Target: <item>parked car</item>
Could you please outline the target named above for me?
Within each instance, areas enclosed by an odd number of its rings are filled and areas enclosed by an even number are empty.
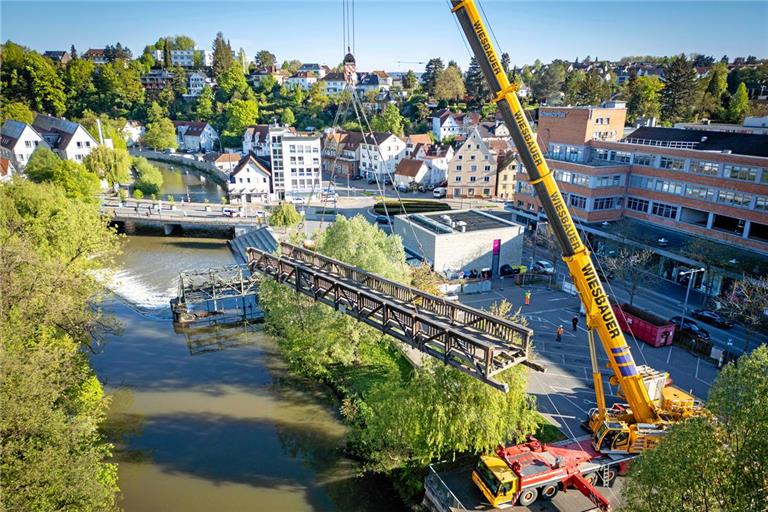
[[[367,180],[367,182],[370,186],[370,184],[374,184],[376,183],[376,179],[373,177],[369,177]]]
[[[722,328],[728,329],[733,327],[734,323],[715,311],[701,309],[694,309],[691,314],[695,318],[702,321],[716,326]]]
[[[433,197],[436,198],[442,198],[446,197],[447,193],[447,189],[443,187],[438,187],[433,190]]]
[[[334,191],[330,191],[326,190],[321,193],[321,200],[323,201],[327,201],[336,202],[339,198],[338,194]]]
[[[411,191],[411,187],[405,184],[400,184],[396,187],[399,192],[401,192],[406,193]]]
[[[385,215],[377,215],[376,218],[376,223],[379,224],[387,224],[387,225],[391,224],[391,220],[389,216]]]
[[[705,339],[711,338],[709,332],[699,326],[693,319],[686,318],[681,327],[681,321],[682,317],[678,315],[670,318],[670,322],[675,323],[678,327],[680,332],[690,335],[699,337]]]
[[[417,190],[419,191],[417,192],[423,193],[427,192],[427,187],[424,185],[418,185]]]
[[[353,181],[361,180],[363,177],[360,175],[354,175],[353,177],[352,175],[350,179]]]
[[[166,148],[163,153],[168,155],[173,154],[175,153],[175,149],[171,148]]]
[[[392,185],[392,181],[390,176],[388,174],[384,179],[384,185]]]
[[[237,210],[229,208],[226,208],[222,210],[223,215],[230,217],[241,217],[241,212]]]
[[[303,205],[306,203],[304,198],[300,197],[293,196],[287,199],[287,201],[295,205]]]
[[[519,274],[527,272],[527,267],[524,265],[518,265],[512,266],[508,264],[505,264],[500,267],[499,272],[501,276],[510,276]]]
[[[532,271],[537,273],[546,274],[550,274],[550,275],[555,273],[555,269],[554,265],[550,262],[546,260],[539,260],[534,263],[532,267]]]

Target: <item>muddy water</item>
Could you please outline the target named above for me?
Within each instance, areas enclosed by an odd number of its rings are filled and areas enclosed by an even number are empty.
[[[337,415],[338,406],[323,388],[289,374],[272,339],[257,326],[216,326],[182,331],[174,330],[165,308],[179,271],[192,265],[228,264],[232,261],[223,239],[163,237],[146,235],[130,237],[121,260],[123,281],[112,285],[118,293],[133,300],[146,297],[140,308],[120,297],[105,300],[104,308],[115,315],[125,327],[122,335],[108,337],[103,352],[93,357],[93,365],[109,391],[115,395],[109,424],[122,440],[117,454],[124,509],[129,512],[171,511],[374,510],[402,510],[387,481],[369,476],[360,477],[358,464],[342,456],[346,428]]]

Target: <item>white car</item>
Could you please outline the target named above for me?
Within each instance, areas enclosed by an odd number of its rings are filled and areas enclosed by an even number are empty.
[[[538,260],[533,264],[532,269],[533,272],[545,274],[555,274],[555,269],[554,265],[550,262],[546,260]]]
[[[223,215],[230,217],[240,217],[241,215],[240,211],[234,209],[226,208],[222,210]]]
[[[305,199],[301,197],[290,197],[287,201],[295,205],[304,205],[305,203]]]
[[[446,197],[447,193],[447,189],[443,187],[438,187],[433,190],[433,197],[436,198],[442,198]]]

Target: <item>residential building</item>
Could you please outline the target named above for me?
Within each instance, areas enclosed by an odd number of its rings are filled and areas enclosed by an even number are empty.
[[[218,134],[214,128],[206,122],[180,121],[173,121],[176,130],[179,149],[184,150],[193,150],[197,151],[201,150],[210,151],[214,149],[215,145],[219,142],[219,138]]]
[[[231,201],[254,202],[267,202],[272,194],[271,179],[271,173],[265,164],[259,161],[255,154],[251,152],[241,158],[232,171],[228,173],[227,191]]]
[[[428,261],[435,272],[451,276],[463,272],[488,270],[492,275],[497,276],[502,265],[520,265],[522,258],[523,238],[525,229],[523,225],[497,217],[481,210],[454,210],[454,211],[394,216],[393,232],[401,237],[406,251]]]
[[[294,87],[300,87],[303,89],[308,90],[313,84],[317,82],[318,77],[315,73],[306,71],[299,71],[288,78],[285,82],[286,85]]]
[[[146,90],[161,90],[168,86],[172,86],[174,74],[164,69],[152,69],[147,74],[140,76],[140,81]]]
[[[64,67],[72,58],[69,52],[65,51],[45,51],[43,54],[44,57],[48,58],[58,65]]]
[[[213,80],[201,73],[193,72],[188,75],[188,84],[187,93],[183,96],[186,98],[194,98],[200,96],[204,87],[207,85],[213,87],[215,84]]]
[[[141,138],[145,131],[143,124],[138,121],[129,120],[125,122],[124,126],[121,129],[121,133],[125,141],[127,146],[131,147],[139,144]]]
[[[442,141],[447,137],[466,136],[480,121],[480,114],[476,112],[464,113],[456,113],[452,112],[448,109],[444,109],[435,113],[432,119],[432,131],[437,141]]]
[[[360,146],[363,140],[362,133],[356,132],[332,132],[324,139],[324,143],[322,151],[322,169],[327,172],[333,172],[334,176],[345,177],[351,177],[359,175],[360,163]]]
[[[273,179],[273,189],[280,200],[290,196],[299,196],[313,192],[317,193],[321,188],[321,142],[318,136],[297,135],[292,127],[270,126],[269,131],[270,167]]]
[[[327,74],[331,72],[330,68],[326,65],[322,65],[315,63],[306,63],[301,65],[297,72],[300,73],[310,73],[319,78],[323,78]]]
[[[508,159],[508,164],[497,170],[495,196],[499,199],[513,201],[516,188],[516,181],[517,175],[522,169],[522,165],[517,154],[513,152]]]
[[[178,66],[187,68],[200,67],[211,67],[213,62],[213,54],[211,50],[191,49],[186,50],[171,50],[170,55],[171,61],[169,66]],[[152,53],[156,61],[166,66],[165,58],[165,54],[163,50],[156,50]],[[234,57],[235,52],[232,52]]]
[[[244,156],[238,153],[225,153],[216,157],[213,163],[216,168],[225,173],[230,174],[238,165]],[[247,151],[245,156],[255,153],[251,151]]]
[[[283,85],[285,81],[290,75],[285,71],[272,66],[273,67],[260,69],[248,75],[247,80],[254,86],[258,85],[268,76],[273,77],[278,85]]]
[[[11,159],[4,156],[0,156],[0,183],[6,183],[12,180],[14,174],[18,173],[17,172]]]
[[[82,125],[63,119],[41,114],[37,114],[32,126],[35,130],[45,141],[47,145],[63,159],[80,162],[94,149],[99,145],[98,143]]]
[[[405,157],[411,157],[414,151],[414,148],[419,144],[428,145],[432,144],[432,138],[428,132],[424,134],[412,134],[405,137],[406,148],[405,149]]]
[[[379,92],[380,91],[388,91],[392,86],[393,80],[385,71],[373,71],[372,72],[359,74],[355,89],[359,96],[363,97],[367,93],[371,91]]]
[[[627,137],[620,136],[627,110],[619,106],[612,108],[584,107],[541,109],[538,136],[546,157],[572,214],[586,230],[598,239],[605,240],[617,235],[610,230],[615,220],[638,225],[637,231],[648,234],[653,233],[667,245],[669,239],[691,240],[701,238],[721,243],[735,251],[745,250],[768,255],[768,135],[651,127],[638,128]],[[517,175],[517,185],[513,207],[519,218],[536,222],[542,219],[541,206],[522,172]],[[651,247],[665,258],[672,276],[682,264],[690,268],[696,262],[652,243]]]
[[[327,95],[331,95],[338,94],[343,91],[346,86],[346,84],[343,73],[337,73],[333,72],[325,75],[321,80],[324,86],[325,92]]]
[[[427,176],[429,170],[427,165],[423,160],[419,160],[407,158],[403,158],[397,165],[394,175],[394,185],[407,187],[413,184],[421,184]]]
[[[83,53],[81,57],[86,60],[90,60],[95,64],[100,65],[108,63],[109,61],[106,50],[102,48],[103,49],[90,49]]]
[[[33,152],[40,146],[49,148],[50,147],[35,129],[29,124],[13,120],[8,120],[2,126],[0,130],[0,147],[7,152],[7,156],[13,160],[13,164],[16,169],[21,170],[25,167]]]
[[[447,176],[450,162],[456,153],[451,145],[435,144],[431,144],[426,146],[422,156],[415,157],[426,161],[429,171],[426,181],[428,184],[436,186],[447,181]]]
[[[469,134],[464,142],[458,149],[448,165],[447,184],[449,196],[455,198],[491,198],[496,194],[497,173],[513,163],[513,147],[510,141],[497,139],[483,139],[477,126]]]
[[[253,152],[260,157],[270,157],[271,153],[269,133],[270,125],[264,124],[259,125],[254,125],[246,127],[243,137],[242,147],[244,153]]]
[[[359,173],[367,178],[373,178],[376,174],[380,179],[386,175],[391,176],[400,160],[404,157],[405,151],[405,143],[403,140],[389,132],[375,132],[366,134],[366,141],[361,143],[359,149]]]

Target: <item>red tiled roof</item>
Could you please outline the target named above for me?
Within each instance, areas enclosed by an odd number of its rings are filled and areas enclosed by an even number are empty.
[[[416,177],[423,166],[425,165],[423,161],[419,160],[411,159],[406,158],[406,159],[401,160],[396,169],[395,174],[397,175],[411,177]]]

